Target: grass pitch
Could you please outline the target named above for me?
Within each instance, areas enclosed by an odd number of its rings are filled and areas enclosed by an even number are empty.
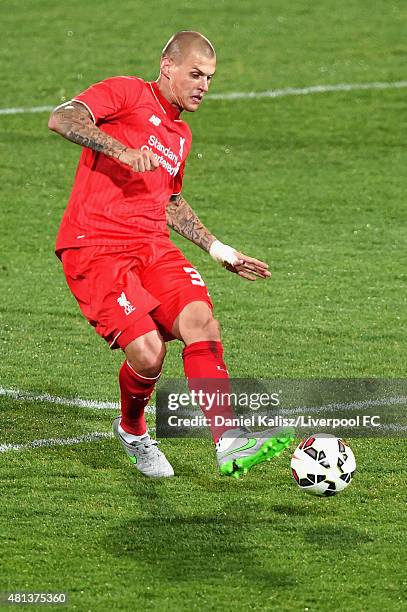
[[[65,591],[72,610],[288,610],[401,610],[405,604],[405,468],[403,439],[350,440],[359,465],[355,481],[341,496],[317,500],[300,493],[289,476],[289,452],[237,482],[221,479],[216,470],[212,446],[207,440],[166,440],[161,443],[178,476],[167,482],[150,482],[135,474],[115,440],[1,453],[1,557],[0,591]],[[405,88],[232,101],[208,99],[198,113],[188,117],[195,139],[187,170],[184,194],[218,238],[268,261],[274,276],[270,282],[249,284],[222,270],[192,245],[173,237],[205,277],[221,322],[228,365],[234,377],[404,377],[406,360],[406,273]],[[2,108],[58,104],[97,80],[116,74],[136,74],[150,80],[156,77],[160,49],[175,29],[200,29],[214,41],[220,59],[212,93],[330,84],[404,80],[407,49],[404,40],[407,13],[404,2],[361,1],[313,3],[256,0],[250,4],[233,2],[172,4],[103,0],[97,3],[5,0],[1,4],[2,62],[5,67]],[[116,374],[122,355],[111,353],[83,320],[67,288],[53,250],[56,232],[71,186],[80,149],[46,131],[47,113],[0,115],[2,190],[0,337],[2,350],[0,386],[59,396],[117,400]],[[71,438],[88,433],[109,431],[113,412],[1,397],[0,405],[1,444],[24,444],[36,439]],[[181,377],[180,344],[171,344],[164,376]]]

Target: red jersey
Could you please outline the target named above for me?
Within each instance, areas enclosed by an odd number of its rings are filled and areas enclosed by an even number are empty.
[[[59,229],[56,246],[57,253],[65,248],[89,245],[130,245],[143,239],[151,240],[158,237],[169,236],[165,211],[171,195],[180,193],[182,184],[185,161],[192,145],[192,136],[188,125],[179,118],[179,111],[162,96],[156,83],[144,82],[141,78],[121,76],[107,79],[92,86],[72,100],[82,103],[89,110],[96,125],[102,130],[132,149],[151,149],[161,165],[154,171],[138,173],[117,160],[88,148],[83,149],[77,169],[73,189]]]

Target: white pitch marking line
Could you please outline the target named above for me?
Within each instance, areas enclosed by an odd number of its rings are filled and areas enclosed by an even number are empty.
[[[0,387],[0,396],[5,396],[15,400],[47,402],[51,403],[68,406],[96,409],[107,409],[120,410],[120,404],[117,402],[92,400],[87,400],[79,398],[70,398],[55,396],[48,394],[38,394],[28,391]],[[333,403],[320,406],[310,407],[305,406],[288,408],[279,410],[279,414],[308,413],[342,409],[345,410],[358,408],[362,409],[371,407],[392,405],[407,404],[407,396],[397,396],[386,398],[344,403]],[[145,412],[149,414],[156,414],[156,408],[154,405],[146,406]]]
[[[92,433],[85,434],[81,436],[69,438],[61,438],[41,439],[22,444],[0,443],[0,454],[5,452],[30,450],[44,447],[65,446],[79,444],[89,442],[100,441],[106,439],[110,439],[114,437],[113,432],[90,432]],[[155,432],[155,428],[149,428],[148,432]]]
[[[320,93],[341,92],[363,90],[373,90],[398,89],[407,87],[407,81],[384,82],[358,83],[348,84],[344,83],[329,85],[321,85],[299,88],[288,88],[269,90],[261,92],[237,92],[213,94],[208,94],[207,98],[222,100],[254,99],[263,98],[273,98],[290,96],[307,95]]]
[[[81,436],[70,438],[56,438],[35,440],[31,442],[23,444],[6,444],[4,443],[0,444],[0,453],[12,451],[19,451],[33,449],[42,447],[63,446],[67,445],[80,444],[84,442],[89,442],[98,441],[102,439],[109,439],[113,437],[113,433],[107,432],[92,432]]]
[[[387,406],[394,405],[407,404],[407,396],[398,396],[372,400],[358,401],[343,403],[332,403],[320,406],[312,407],[307,407],[305,406],[288,408],[279,410],[279,414],[283,415],[286,414],[294,414],[296,413],[301,414],[316,413],[326,411],[342,410],[361,409],[372,407]]]
[[[29,113],[50,112],[54,108],[50,106],[36,106],[34,107],[24,107],[6,108],[0,109],[0,115],[5,115],[24,114]]]
[[[320,85],[298,88],[290,88],[274,89],[257,92],[231,92],[208,94],[206,97],[210,100],[230,100],[272,98],[291,96],[306,95],[321,93],[340,92],[364,90],[378,90],[407,88],[407,81],[401,80],[402,81],[386,82],[356,83],[351,84],[344,83],[328,85]],[[0,115],[9,115],[33,113],[47,112],[51,112],[54,107],[46,105],[47,106],[22,107],[6,108],[0,109]]]
[[[105,401],[89,400],[78,398],[70,398],[54,396],[47,393],[41,394],[37,394],[29,391],[25,391],[17,389],[9,389],[0,387],[0,396],[5,396],[17,400],[47,402],[61,405],[94,409],[103,409],[120,410],[120,404],[117,402]],[[146,413],[155,414],[155,406],[147,406],[145,410]]]

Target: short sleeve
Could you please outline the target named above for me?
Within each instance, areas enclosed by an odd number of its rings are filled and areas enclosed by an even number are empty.
[[[173,195],[178,195],[181,193],[182,189],[183,180],[185,167],[185,160],[183,161],[181,165],[178,171],[178,172],[174,178],[173,185]]]
[[[143,82],[140,78],[132,77],[120,76],[110,78],[92,85],[87,89],[73,98],[73,100],[82,103],[90,112],[95,123],[103,119],[107,119],[113,117],[121,112],[136,106],[143,90]]]

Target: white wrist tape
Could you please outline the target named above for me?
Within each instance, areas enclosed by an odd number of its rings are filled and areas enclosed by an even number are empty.
[[[209,253],[214,260],[222,264],[227,263],[231,265],[235,265],[239,260],[238,256],[233,248],[220,242],[219,240],[215,240],[210,246]]]

